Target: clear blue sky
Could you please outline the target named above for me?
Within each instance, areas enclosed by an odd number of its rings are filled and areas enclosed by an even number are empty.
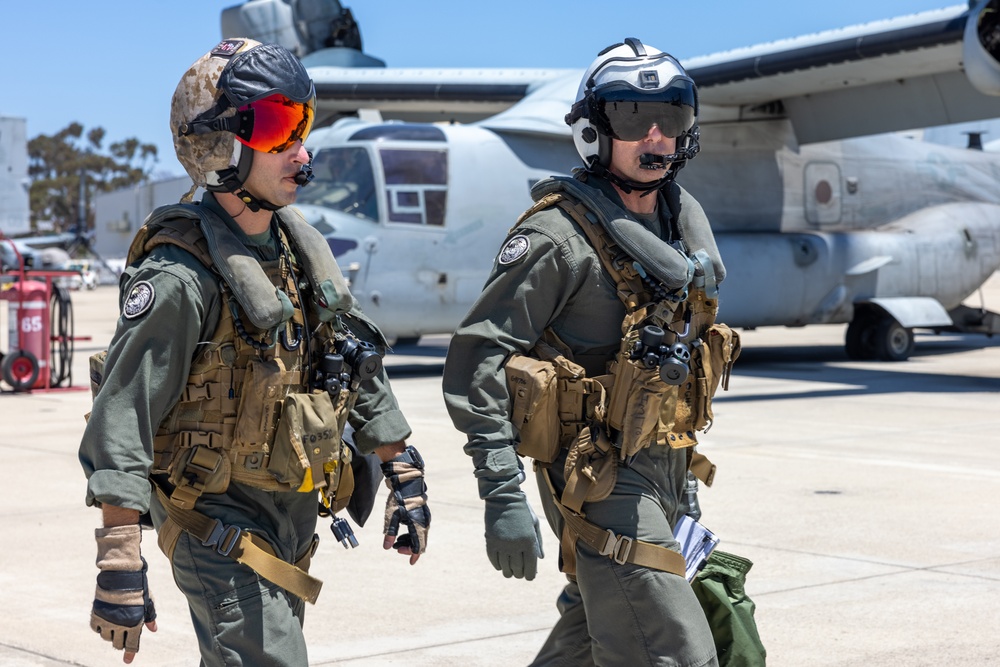
[[[359,22],[365,52],[385,60],[389,67],[585,67],[602,47],[633,35],[682,59],[784,38],[961,4],[951,0],[841,0],[837,2],[792,2],[788,0],[718,0],[714,2],[663,0],[639,3],[610,0],[509,0],[500,3],[469,0],[342,0]],[[4,34],[0,42],[0,115],[27,118],[28,137],[55,133],[76,120],[88,130],[101,125],[107,132],[107,143],[131,137],[160,147],[159,176],[184,174],[173,155],[168,123],[170,97],[183,71],[219,41],[221,9],[239,4],[236,0],[59,0],[44,2],[13,0],[2,7]],[[641,8],[630,13],[618,8],[634,7]]]

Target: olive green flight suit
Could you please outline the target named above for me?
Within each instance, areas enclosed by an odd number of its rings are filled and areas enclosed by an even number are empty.
[[[504,266],[497,261],[481,295],[452,339],[443,376],[444,397],[455,426],[469,436],[465,450],[479,469],[491,451],[514,447],[516,442],[504,365],[511,353],[528,353],[549,326],[572,351],[574,361],[586,368],[588,376],[602,375],[618,350],[625,309],[611,280],[584,233],[568,215],[554,206],[529,217],[511,233],[527,237],[529,247],[523,256]],[[576,548],[577,571],[557,601],[561,617],[532,665],[661,665],[696,666],[717,664],[712,634],[697,599],[685,579],[674,574],[611,561],[580,541]],[[619,467],[617,484],[608,499],[582,506],[589,521],[603,528],[680,551],[671,527],[686,510],[682,503],[687,467],[686,450],[655,444],[640,452],[629,467]],[[675,184],[672,196],[679,196],[680,215],[707,227],[708,223],[699,204]],[[659,215],[640,222],[664,240],[671,232],[670,214],[663,195],[659,195]],[[558,540],[563,522],[544,480],[538,478],[546,516]],[[587,181],[624,210],[620,197],[606,181],[590,177]],[[562,492],[566,449],[550,468],[557,491]]]
[[[121,317],[108,351],[104,376],[78,453],[88,479],[87,505],[108,504],[149,513],[158,530],[165,522],[165,511],[152,491],[148,477],[153,462],[153,435],[182,393],[189,374],[190,363],[203,341],[210,341],[226,304],[220,296],[219,278],[187,251],[172,245],[161,245],[126,270],[121,279],[121,304],[137,282],[146,281],[153,287],[154,301],[147,312],[133,319]],[[231,558],[202,545],[198,540],[183,532],[178,540],[172,562],[175,581],[187,598],[202,655],[202,665],[282,665],[304,667],[308,662],[302,631],[304,602]],[[247,529],[266,539],[279,558],[293,564],[311,550],[316,529],[318,500],[316,493],[268,492],[233,482],[224,494],[204,494],[194,509],[225,524]],[[349,418],[357,445],[363,453],[409,437],[411,430],[399,409],[384,373],[361,385],[361,392]],[[271,233],[248,238],[209,193],[201,204],[217,213],[264,265],[277,260],[278,247]],[[142,549],[148,559],[154,544],[147,538]]]

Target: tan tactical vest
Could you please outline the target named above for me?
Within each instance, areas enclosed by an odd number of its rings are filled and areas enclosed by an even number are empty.
[[[730,369],[739,353],[739,334],[723,324],[716,324],[717,300],[709,297],[703,285],[694,284],[683,301],[655,300],[631,261],[623,261],[624,253],[605,231],[596,214],[565,190],[544,196],[518,219],[518,224],[540,211],[556,205],[572,217],[582,228],[616,286],[618,296],[626,307],[620,351],[605,375],[587,379],[582,367],[572,362],[572,353],[550,330],[528,356],[514,355],[506,367],[513,404],[513,421],[520,434],[519,453],[546,463],[553,461],[561,448],[570,447],[588,425],[598,422],[609,428],[600,430],[618,435],[621,457],[627,457],[655,442],[681,448],[697,445],[697,432],[709,428],[712,420],[711,399],[720,384],[727,388]],[[678,340],[691,346],[690,375],[682,385],[668,385],[659,378],[658,369],[647,369],[628,359],[642,326],[650,323],[675,332]]]
[[[350,454],[340,438],[357,394],[345,385],[335,397],[324,390],[313,390],[307,372],[313,365],[305,358],[303,282],[296,284],[303,270],[291,250],[316,239],[289,239],[296,227],[281,228],[281,255],[277,261],[261,263],[268,281],[291,301],[292,316],[268,332],[247,321],[230,284],[220,279],[224,304],[218,326],[210,341],[199,343],[185,388],[172,410],[161,422],[154,439],[153,474],[167,474],[175,489],[169,499],[179,507],[190,510],[201,493],[223,493],[231,480],[269,491],[321,491],[333,501]],[[177,207],[181,217],[162,211],[134,239],[128,258],[130,264],[159,245],[172,244],[184,248],[210,269],[216,266],[198,220],[191,217],[192,207]],[[331,351],[336,335],[332,323],[308,322],[313,331],[309,347],[313,358]],[[319,284],[332,276],[310,276],[312,284]],[[198,207],[200,215],[211,214]]]

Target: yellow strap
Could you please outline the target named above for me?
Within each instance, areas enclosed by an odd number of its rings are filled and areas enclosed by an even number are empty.
[[[274,556],[270,546],[264,539],[235,526],[228,526],[197,511],[181,509],[174,505],[159,486],[155,486],[159,498],[168,515],[179,527],[201,541],[203,545],[214,549],[222,555],[226,555],[249,567],[262,577],[274,583],[306,601],[315,604],[323,583],[301,569]]]

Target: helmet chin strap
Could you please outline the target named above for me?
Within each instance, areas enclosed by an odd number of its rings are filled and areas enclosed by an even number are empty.
[[[643,193],[639,196],[644,197],[665,187],[673,182],[677,170],[669,168],[669,163],[660,166],[650,167],[642,166],[647,169],[667,169],[667,173],[659,180],[651,182],[640,182],[622,178],[606,168],[595,156],[588,166],[587,171],[607,180],[627,194],[637,191]],[[662,157],[651,154],[642,154],[641,159],[648,156],[657,158]]]

